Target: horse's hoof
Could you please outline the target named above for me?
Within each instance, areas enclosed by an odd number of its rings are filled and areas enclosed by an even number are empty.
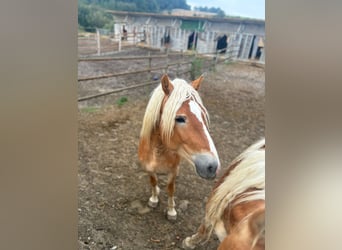
[[[191,237],[189,237],[185,238],[182,242],[182,248],[185,249],[193,249],[196,247],[192,245],[188,242],[191,240]]]
[[[148,206],[152,208],[156,208],[158,205],[158,201],[153,201],[149,200],[148,202]]]
[[[171,221],[175,221],[177,218],[177,214],[175,213],[176,214],[171,214],[167,213],[167,219]]]

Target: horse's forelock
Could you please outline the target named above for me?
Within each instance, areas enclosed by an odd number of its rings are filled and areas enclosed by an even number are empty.
[[[181,79],[174,79],[172,82],[174,88],[163,108],[163,111],[161,119],[162,135],[165,140],[169,141],[174,129],[176,113],[185,101],[192,99],[198,103],[204,112],[208,123],[208,114],[197,91],[189,84],[185,81]]]

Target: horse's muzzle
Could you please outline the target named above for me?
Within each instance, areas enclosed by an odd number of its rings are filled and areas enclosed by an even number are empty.
[[[197,155],[193,156],[193,160],[196,168],[196,171],[200,177],[207,179],[212,179],[216,177],[216,173],[219,163],[217,159],[213,155],[209,154],[195,154]]]

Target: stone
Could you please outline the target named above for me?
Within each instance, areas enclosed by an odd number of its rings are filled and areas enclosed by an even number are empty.
[[[186,211],[190,202],[187,200],[181,200],[178,206],[180,210],[184,211],[182,212]]]
[[[141,214],[145,214],[151,211],[152,210],[148,207],[142,207],[138,209],[138,213]]]
[[[131,208],[134,209],[139,209],[143,207],[142,203],[138,200],[134,200],[136,201],[132,201],[131,204]]]

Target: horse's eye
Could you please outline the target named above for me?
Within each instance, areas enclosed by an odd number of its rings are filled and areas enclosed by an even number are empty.
[[[179,123],[185,123],[186,119],[185,117],[181,116],[177,116],[175,119],[176,122]]]

